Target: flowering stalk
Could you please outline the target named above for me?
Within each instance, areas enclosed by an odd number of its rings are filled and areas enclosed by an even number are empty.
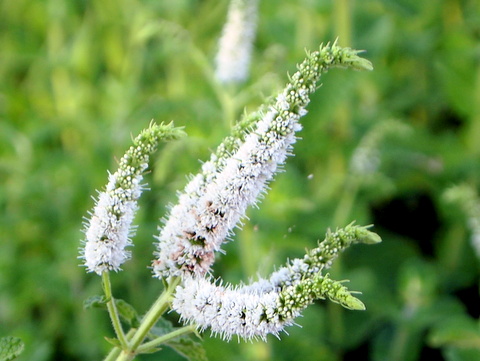
[[[258,0],[231,0],[228,11],[227,19],[223,28],[222,35],[219,41],[218,50],[215,61],[216,64],[215,75],[218,80],[223,83],[236,83],[244,81],[248,77],[253,43],[255,37],[257,21],[257,14]]]
[[[228,340],[234,335],[245,339],[258,338],[265,339],[268,334],[278,335],[285,327],[293,324],[295,318],[299,316],[301,311],[317,299],[329,299],[349,309],[358,310],[365,309],[364,305],[340,282],[332,280],[328,274],[322,275],[322,270],[329,267],[338,254],[353,243],[375,244],[381,241],[380,237],[366,228],[351,224],[343,229],[327,233],[325,240],[316,248],[307,252],[304,258],[290,261],[287,266],[273,273],[269,280],[261,280],[250,285],[238,287],[216,285],[205,278],[191,277],[186,278],[183,284],[177,287],[175,297],[171,307],[180,314],[183,320],[196,324],[202,331],[206,328]]]
[[[226,143],[234,145],[223,153],[221,147],[202,168],[202,173],[192,179],[180,196],[178,205],[172,208],[170,215],[158,237],[156,259],[153,263],[153,270],[156,277],[167,278],[184,274],[203,275],[207,274],[215,259],[214,251],[219,251],[222,243],[230,236],[233,229],[244,215],[247,207],[255,202],[277,170],[284,162],[296,140],[295,133],[301,129],[299,118],[307,113],[305,108],[309,102],[309,95],[315,91],[321,75],[332,67],[351,67],[355,69],[372,70],[371,63],[357,55],[358,51],[347,48],[341,48],[335,44],[322,46],[320,50],[307,54],[307,59],[298,66],[298,70],[292,77],[284,89],[266,109],[256,113],[261,115],[260,119],[253,124],[251,131],[240,132],[243,136],[236,141],[231,139]]]
[[[121,266],[130,256],[130,252],[124,249],[132,245],[131,241],[134,231],[132,223],[137,207],[137,201],[145,187],[141,184],[144,172],[148,166],[149,156],[156,150],[158,143],[162,140],[168,140],[175,139],[184,134],[180,128],[175,128],[172,123],[165,125],[152,123],[149,128],[143,130],[135,140],[133,145],[120,160],[118,170],[114,173],[109,175],[109,181],[104,192],[100,192],[99,196],[90,218],[85,224],[85,231],[86,239],[79,258],[83,259],[88,272],[94,272],[99,275],[110,270],[119,271]]]

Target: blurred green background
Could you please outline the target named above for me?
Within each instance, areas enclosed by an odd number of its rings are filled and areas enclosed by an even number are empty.
[[[87,274],[77,258],[83,218],[92,207],[96,189],[101,189],[133,137],[153,119],[183,125],[190,137],[161,147],[146,178],[151,190],[142,197],[133,257],[119,274],[112,275],[114,293],[144,312],[162,290],[161,282],[152,278],[149,268],[158,221],[188,178],[228,132],[232,122],[279,90],[308,50],[339,37],[339,45],[365,49],[375,68],[372,73],[335,69],[323,77],[324,84],[313,97],[295,152],[259,207],[248,212],[249,219],[215,264],[215,275],[234,283],[268,273],[288,259],[302,255],[306,247],[313,248],[329,227],[343,226],[355,220],[360,224],[375,224],[374,230],[384,238],[381,245],[351,247],[330,271],[335,279],[350,279],[349,288],[362,291],[366,312],[349,311],[325,301],[311,306],[281,340],[270,337],[267,343],[224,342],[205,333],[204,344],[210,360],[399,360],[480,360],[480,331],[479,262],[471,245],[472,234],[462,205],[444,201],[447,188],[463,182],[476,189],[480,186],[480,2],[475,0],[361,0],[333,0],[261,1],[250,79],[245,84],[223,88],[213,79],[213,61],[228,1],[76,0],[0,0],[0,335],[22,337],[27,347],[19,360],[100,360],[110,349],[103,336],[114,337],[105,311],[82,309],[83,300],[101,292],[99,276]],[[167,348],[160,353],[137,358],[141,360],[182,360]],[[354,165],[360,150],[369,155],[367,165],[379,165],[361,173]]]

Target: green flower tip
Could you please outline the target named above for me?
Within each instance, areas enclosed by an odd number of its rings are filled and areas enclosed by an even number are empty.
[[[347,65],[355,70],[366,70],[370,71],[373,70],[373,64],[368,60],[357,55],[364,52],[364,50],[357,50],[346,47],[346,48],[339,47],[337,44],[338,40],[337,38],[331,46],[331,52],[334,58],[339,59],[339,64]],[[320,48],[320,51],[330,48],[329,42],[324,48],[323,44]]]
[[[343,306],[351,310],[357,310],[361,311],[366,310],[366,308],[363,302],[358,299],[358,298],[352,296],[341,306]]]
[[[369,231],[366,227],[362,227],[357,231],[358,237],[360,242],[366,244],[376,244],[381,242],[382,241],[381,237],[377,234],[371,231]]]
[[[140,139],[153,137],[165,141],[178,139],[186,135],[184,131],[184,127],[175,127],[173,122],[166,124],[162,123],[158,124],[152,120],[148,128],[143,130],[139,137]]]
[[[341,232],[345,234],[346,237],[352,239],[350,242],[368,244],[376,244],[382,241],[381,237],[377,234],[369,230],[373,225],[364,226],[360,226],[356,225],[354,221],[347,226],[343,229],[336,230],[337,232]]]
[[[373,66],[371,62],[368,60],[364,58],[358,56],[357,54],[361,52],[362,51],[359,51],[348,49],[351,52],[346,52],[347,57],[344,61],[350,63],[353,69],[356,70],[365,70],[369,71],[373,70]]]

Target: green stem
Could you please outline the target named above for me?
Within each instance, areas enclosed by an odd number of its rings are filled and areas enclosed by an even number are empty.
[[[122,351],[122,349],[118,346],[113,348],[112,349],[109,354],[105,357],[103,361],[115,361],[120,355]],[[126,338],[127,340],[131,338],[134,333],[136,329],[130,329],[126,336]]]
[[[351,8],[350,4],[351,0],[336,0],[334,3],[334,9],[335,29],[341,43],[345,46],[349,46],[351,43]]]
[[[131,341],[129,344],[129,350],[133,352],[137,350],[151,329],[156,323],[161,316],[168,308],[171,300],[172,294],[175,288],[180,282],[180,278],[179,277],[172,279],[167,289],[163,292],[143,318],[139,328],[137,330],[133,336]]]
[[[347,177],[343,192],[334,214],[333,223],[335,227],[343,226],[347,221],[350,216],[360,185],[360,181],[358,177],[348,176]],[[333,303],[328,303],[328,311],[331,324],[333,325],[332,330],[332,337],[337,346],[342,344],[346,333],[343,314],[344,314],[344,309]],[[336,274],[342,274],[342,261],[340,257],[332,266],[332,272]]]
[[[103,361],[115,361],[119,356],[121,352],[121,348],[117,347],[114,347],[110,352],[104,359]]]
[[[344,188],[343,193],[337,206],[335,211],[333,221],[334,227],[342,227],[347,223],[357,196],[358,190],[360,185],[360,181],[357,176],[347,176],[346,183]]]
[[[225,87],[215,80],[215,76],[211,70],[210,62],[203,52],[191,43],[190,42],[191,53],[193,58],[206,75],[206,78],[209,82],[221,106],[225,123],[228,129],[232,127],[235,123],[235,121],[237,106],[235,99],[236,95],[233,93],[236,87]]]
[[[392,361],[400,361],[405,359],[404,355],[409,338],[409,334],[408,330],[404,325],[400,325],[395,332],[390,350],[390,354],[388,359]]]
[[[121,324],[118,312],[115,304],[115,300],[112,295],[111,284],[109,276],[109,272],[102,272],[102,282],[103,288],[107,302],[107,307],[111,320],[116,336],[123,348],[127,347],[127,341],[123,330]]]
[[[189,325],[183,327],[164,335],[157,338],[151,341],[145,343],[138,347],[137,353],[142,353],[150,350],[177,337],[193,332],[197,329],[195,325]]]

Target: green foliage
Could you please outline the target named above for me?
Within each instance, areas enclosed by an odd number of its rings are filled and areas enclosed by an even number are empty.
[[[162,288],[147,268],[153,252],[153,235],[167,203],[175,201],[175,191],[186,183],[185,174],[198,171],[198,159],[204,160],[229,132],[231,123],[264,101],[263,94],[273,94],[287,81],[286,72],[294,73],[294,64],[304,57],[304,51],[339,37],[339,45],[367,50],[363,55],[375,65],[373,73],[330,71],[309,106],[293,157],[287,161],[286,172],[277,176],[259,210],[251,209],[246,223],[215,266],[215,275],[232,282],[270,273],[275,266],[316,246],[317,238],[326,229],[344,226],[354,219],[360,224],[371,224],[384,241],[374,247],[355,247],[347,251],[331,271],[333,279],[350,279],[349,288],[363,290],[359,297],[368,309],[363,313],[344,311],[337,305],[317,305],[305,311],[305,316],[279,341],[272,338],[265,344],[226,343],[206,336],[203,343],[210,360],[298,360],[350,360],[361,355],[372,360],[415,360],[432,358],[465,361],[478,359],[479,263],[470,245],[471,236],[464,211],[444,201],[443,192],[454,184],[466,183],[478,191],[480,184],[480,80],[478,49],[480,6],[477,0],[417,1],[262,1],[251,78],[242,87],[223,89],[212,78],[213,55],[226,10],[227,1],[43,1],[18,0],[0,2],[0,275],[0,333],[18,336],[28,345],[20,358],[33,361],[64,359],[99,360],[111,347],[102,337],[114,337],[105,311],[81,309],[83,300],[102,291],[97,277],[87,275],[77,259],[82,216],[92,207],[94,190],[104,186],[107,169],[112,170],[135,134],[153,119],[186,127],[187,138],[161,146],[151,173],[146,177],[151,193],[141,201],[136,223],[141,225],[134,240],[133,257],[119,277],[112,276],[113,288],[139,310],[146,310]],[[393,119],[409,131],[383,132],[376,146],[379,163],[374,172],[352,177],[351,160],[360,143],[377,125]],[[165,350],[166,360],[184,359]],[[158,356],[141,354],[138,360],[154,360]]]
[[[0,338],[0,361],[9,361],[13,360],[19,356],[23,352],[24,348],[24,344],[20,339],[15,337],[8,336]]]
[[[202,345],[199,341],[194,339],[190,334],[186,336],[181,336],[167,342],[166,345],[170,347],[185,358],[190,361],[207,361],[208,359],[205,351]],[[160,320],[152,330],[152,336],[161,336],[172,332],[176,330],[169,321],[164,319],[160,319]]]

